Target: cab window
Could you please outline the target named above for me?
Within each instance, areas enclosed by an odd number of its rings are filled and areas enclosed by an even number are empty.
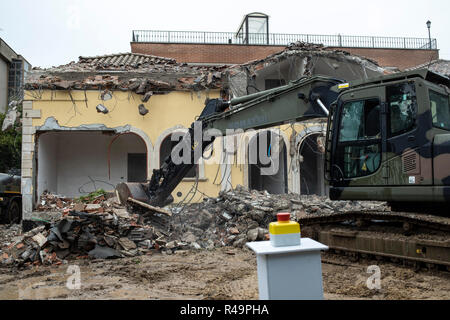
[[[371,100],[354,101],[344,104],[343,108],[339,142],[366,140],[381,137],[380,122],[380,104],[378,99],[369,99]]]
[[[387,86],[386,91],[387,101],[389,109],[390,136],[394,136],[402,134],[412,130],[415,126],[416,120],[416,97],[414,84],[408,83],[402,83],[402,84]]]
[[[430,90],[429,97],[430,95],[430,106],[432,118],[433,126],[441,129],[450,130],[450,112],[449,97]]]
[[[379,169],[381,162],[381,136],[380,113],[380,103],[379,99],[368,99],[348,102],[343,105],[340,125],[339,140],[335,162],[341,173],[345,179],[367,176],[374,173]]]

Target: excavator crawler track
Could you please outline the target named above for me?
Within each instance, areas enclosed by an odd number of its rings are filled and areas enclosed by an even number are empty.
[[[328,246],[332,252],[350,256],[355,259],[369,257],[389,260],[395,263],[411,266],[417,269],[423,267],[430,269],[437,268],[450,271],[450,218],[423,214],[417,214],[397,212],[350,212],[341,214],[323,215],[303,218],[299,221],[302,227],[302,236],[310,237]]]

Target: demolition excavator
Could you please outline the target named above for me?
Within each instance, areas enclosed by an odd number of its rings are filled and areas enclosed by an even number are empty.
[[[176,164],[169,154],[160,169],[154,171],[149,183],[124,183],[117,186],[117,192],[122,203],[133,200],[155,207],[165,206],[173,201],[171,193],[202,156],[204,151],[214,142],[214,136],[209,139],[203,139],[202,133],[214,128],[225,136],[228,129],[261,129],[313,119],[326,118],[328,122],[325,143],[325,173],[331,200],[367,200],[388,202],[393,209],[390,213],[375,212],[354,212],[329,216],[309,217],[300,222],[314,238],[326,244],[332,249],[354,255],[375,255],[420,264],[450,267],[450,155],[450,108],[449,103],[450,79],[427,69],[381,76],[367,80],[350,82],[325,76],[303,77],[284,86],[233,99],[229,101],[218,99],[208,100],[202,113],[187,131],[180,145],[185,144],[180,150],[191,150],[188,161]],[[422,214],[410,214],[419,210]],[[395,236],[400,232],[402,237]]]

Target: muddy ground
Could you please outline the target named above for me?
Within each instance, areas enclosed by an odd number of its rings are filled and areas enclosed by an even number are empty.
[[[68,265],[54,266],[36,266],[30,269],[0,268],[0,300],[9,299],[79,299],[83,300],[104,299],[216,299],[239,300],[243,299],[254,300],[258,299],[256,257],[250,250],[237,248],[221,248],[213,250],[179,251],[170,255],[155,252],[144,256],[114,260],[82,260],[70,261]],[[450,299],[450,272],[423,270],[416,272],[412,269],[387,262],[367,261],[349,262],[348,258],[324,252],[322,259],[324,294],[326,299],[391,299],[396,300],[419,299]],[[369,265],[379,265],[381,272],[381,290],[370,290],[365,283],[371,275],[366,272]],[[75,277],[67,271],[70,265],[78,265],[80,269],[80,289],[68,289],[67,284],[76,286]]]

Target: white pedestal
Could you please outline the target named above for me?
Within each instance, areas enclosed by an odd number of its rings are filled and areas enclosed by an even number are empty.
[[[257,265],[259,292],[259,300],[323,300],[322,268],[321,267],[321,250],[328,250],[327,246],[308,238],[301,238],[301,246],[273,247],[269,241],[247,243],[246,245],[256,253],[257,257]]]

